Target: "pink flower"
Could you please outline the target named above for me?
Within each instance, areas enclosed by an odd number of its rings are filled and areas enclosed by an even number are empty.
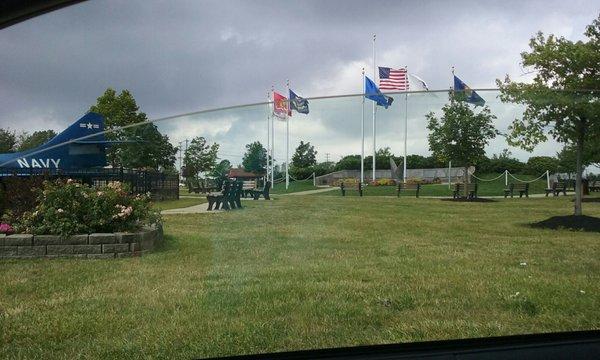
[[[64,210],[61,208],[60,208],[56,210],[58,211],[56,212],[60,213],[64,213]]]
[[[69,178],[66,183],[69,184],[73,183],[75,181],[73,179]]]
[[[0,223],[0,233],[6,234],[10,234],[14,231],[10,224],[4,223]]]

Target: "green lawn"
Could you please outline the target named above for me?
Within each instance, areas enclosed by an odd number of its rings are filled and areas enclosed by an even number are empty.
[[[302,191],[318,189],[313,184],[313,179],[308,180],[296,181],[291,181],[287,190],[285,188],[285,181],[275,184],[274,188],[271,191],[271,193],[276,194],[290,193]]]
[[[600,236],[596,233],[530,229],[526,224],[573,211],[570,197],[506,200],[490,203],[454,203],[437,199],[295,196],[269,201],[244,202],[245,209],[225,213],[165,216],[166,245],[160,251],[138,258],[107,260],[0,260],[0,358],[184,358],[356,345],[600,328]],[[600,203],[584,203],[586,214],[600,217]]]
[[[494,181],[481,181],[474,179],[478,184],[478,196],[504,196],[505,181],[504,176]],[[423,185],[420,192],[420,196],[452,196],[453,186],[451,190],[447,184],[432,184],[428,185]],[[362,194],[365,196],[396,196],[396,186],[367,186]],[[543,193],[547,186],[546,178],[534,181],[530,185],[530,194],[539,194]],[[537,178],[529,175],[516,175],[517,178],[527,181]],[[492,179],[501,174],[485,174],[477,177],[484,179]],[[337,196],[341,195],[340,191],[332,191],[334,192],[319,193],[319,195]],[[346,196],[358,196],[357,191],[353,191],[354,187],[350,187],[351,191],[346,192]],[[410,191],[402,194],[403,195],[414,197],[414,191]],[[516,183],[516,181],[509,179],[509,183]]]
[[[204,203],[208,202],[207,201],[205,196],[203,197],[197,196],[199,197],[181,197],[177,200],[166,200],[154,202],[153,205],[156,209],[161,210],[166,210],[171,209],[188,207]]]

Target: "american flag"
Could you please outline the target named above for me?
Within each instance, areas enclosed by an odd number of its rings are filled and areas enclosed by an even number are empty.
[[[395,69],[384,67],[379,67],[379,74],[380,82],[379,87],[381,91],[390,90],[405,91],[409,90],[409,83],[408,76],[406,68],[399,69]]]

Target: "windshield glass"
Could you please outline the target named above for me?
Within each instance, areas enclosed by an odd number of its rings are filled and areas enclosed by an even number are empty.
[[[352,346],[598,329],[600,226],[599,87],[596,62],[577,68],[573,59],[552,69],[552,52],[579,45],[583,59],[600,45],[598,16],[597,6],[587,3],[564,18],[530,4],[493,9],[473,8],[480,16],[447,23],[450,16],[428,3],[378,3],[389,10],[381,13],[352,2],[339,14],[341,2],[305,2],[284,12],[295,19],[284,29],[282,10],[269,2],[123,4],[110,1],[78,4],[1,30],[0,81],[0,189],[0,357],[147,357],[170,358],[211,357]],[[381,24],[402,13],[408,36],[397,39],[398,26]],[[425,34],[419,18],[425,13],[437,19]],[[546,35],[529,40],[537,31],[566,36],[555,45]],[[505,23],[494,11],[515,17],[515,26],[503,31]],[[376,37],[359,26],[359,19],[377,30]]]

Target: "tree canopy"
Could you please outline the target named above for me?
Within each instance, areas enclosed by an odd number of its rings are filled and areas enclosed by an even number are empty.
[[[525,105],[523,116],[514,120],[509,130],[509,143],[531,151],[536,145],[546,140],[550,136],[560,142],[574,147],[576,154],[576,199],[574,209],[575,215],[581,215],[581,180],[586,143],[590,142],[598,144],[600,133],[600,16],[586,28],[584,34],[588,40],[575,42],[552,35],[546,36],[541,32],[531,38],[528,51],[521,53],[522,62],[525,67],[532,69],[535,75],[532,83],[513,82],[507,77],[504,82],[496,80],[501,92],[501,100]]]
[[[16,151],[17,140],[17,136],[15,132],[8,129],[0,129],[0,153],[5,153],[12,152]]]
[[[312,145],[308,142],[305,143],[301,140],[299,145],[296,149],[294,154],[292,157],[292,166],[296,168],[307,168],[312,166],[316,164],[316,155],[317,153]]]
[[[55,131],[51,130],[44,130],[40,131],[35,131],[31,134],[24,132],[19,135],[18,146],[18,151],[23,151],[37,147],[45,143],[50,140],[57,135]]]
[[[242,162],[243,168],[247,171],[258,173],[266,173],[267,157],[267,151],[259,141],[254,142],[246,145],[246,151],[243,158]]]
[[[106,133],[106,139],[124,142],[110,147],[107,152],[107,157],[110,164],[116,167],[120,166],[130,168],[173,169],[176,159],[177,148],[170,143],[168,136],[161,134],[155,124],[148,122],[146,114],[141,112],[133,96],[128,90],[123,90],[118,96],[114,89],[109,88],[97,100],[96,104],[90,107],[90,111],[96,112],[104,116],[106,130],[141,123],[141,125],[135,126]]]
[[[428,136],[429,147],[436,159],[445,163],[451,161],[462,164],[466,167],[477,164],[485,158],[485,146],[498,134],[492,122],[496,118],[486,105],[477,113],[465,102],[457,100],[450,96],[450,101],[442,109],[442,114],[439,119],[432,111],[426,116],[428,123],[427,127],[430,132]]]
[[[201,172],[206,172],[211,171],[215,168],[217,159],[217,154],[219,147],[218,143],[209,144],[204,137],[199,136],[192,139],[184,154],[184,163],[187,173],[191,176],[196,176]]]

